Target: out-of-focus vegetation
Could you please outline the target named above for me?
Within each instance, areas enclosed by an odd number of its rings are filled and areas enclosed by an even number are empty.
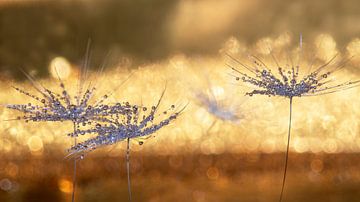
[[[39,76],[47,75],[47,67],[51,59],[58,55],[63,55],[74,63],[79,63],[83,59],[87,40],[91,39],[94,44],[92,62],[101,62],[110,50],[125,54],[132,54],[140,58],[155,59],[163,56],[167,50],[164,39],[166,39],[165,21],[175,5],[172,1],[162,0],[152,1],[106,0],[107,1],[32,1],[15,4],[0,5],[0,67],[2,71],[19,76],[23,75],[15,68],[24,68],[28,70],[36,70]]]
[[[330,33],[341,47],[360,34],[360,16],[358,9],[360,2],[356,0],[339,1],[335,0],[322,0],[318,1],[306,0],[285,1],[279,0],[268,1],[264,0],[249,1],[245,0],[227,0],[223,1],[209,0],[194,1],[178,0],[171,0],[136,1],[127,0],[83,1],[79,0],[71,1],[64,0],[58,1],[8,1],[0,2],[0,74],[24,78],[17,68],[25,69],[39,76],[48,75],[47,67],[51,59],[60,54],[76,64],[80,64],[84,54],[87,40],[91,38],[93,42],[93,64],[97,65],[103,60],[107,52],[112,50],[117,57],[126,56],[133,57],[134,67],[145,62],[155,62],[175,53],[182,52],[190,55],[199,54],[216,54],[226,40],[232,35],[245,43],[251,44],[264,36],[277,35],[286,31],[298,34],[302,33],[305,39],[311,39],[319,33]]]

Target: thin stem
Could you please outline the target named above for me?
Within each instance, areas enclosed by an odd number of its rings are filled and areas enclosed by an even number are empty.
[[[207,136],[208,134],[213,127],[214,127],[217,122],[217,119],[215,119],[207,130],[206,133]]]
[[[73,175],[73,179],[72,188],[73,186],[72,193],[72,202],[76,201],[75,200],[75,196],[76,182],[76,174],[77,162],[76,158],[74,158],[74,162]],[[74,126],[74,135],[76,132],[76,127],[77,127],[75,122],[73,122]],[[78,138],[74,137],[74,145],[78,144],[77,143],[77,139]]]
[[[133,201],[132,200],[131,186],[130,173],[130,138],[127,138],[127,145],[126,156],[127,172],[128,189],[129,202]]]
[[[289,118],[289,123],[288,134],[287,147],[285,159],[284,174],[283,176],[282,187],[279,202],[281,202],[283,197],[283,193],[285,185],[287,170],[288,163],[289,149],[290,143],[291,131],[292,115],[292,97],[290,97],[290,101]]]

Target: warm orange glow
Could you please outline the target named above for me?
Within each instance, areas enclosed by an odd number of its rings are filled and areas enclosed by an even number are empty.
[[[43,143],[41,138],[37,136],[31,136],[28,140],[28,145],[29,149],[33,152],[35,152],[39,151],[43,149]]]
[[[319,173],[322,172],[323,168],[324,168],[323,161],[319,159],[314,159],[311,163],[311,167],[312,171]]]
[[[219,170],[215,167],[210,167],[207,171],[206,173],[208,178],[212,180],[217,180],[219,177]]]
[[[58,186],[60,190],[61,191],[67,194],[71,193],[72,191],[72,182],[66,179],[63,178],[58,181]]]
[[[6,174],[12,177],[16,177],[19,171],[19,170],[18,166],[14,163],[9,163],[5,168],[5,170]]]

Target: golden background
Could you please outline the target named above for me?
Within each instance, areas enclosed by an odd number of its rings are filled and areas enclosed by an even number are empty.
[[[356,10],[359,5],[358,1],[237,1],[233,0],[217,1],[213,0],[145,1],[63,1],[1,1],[0,6],[0,67],[1,84],[0,99],[2,104],[32,102],[29,98],[15,91],[11,86],[17,86],[36,94],[35,90],[19,69],[23,69],[45,86],[56,91],[60,91],[55,66],[69,91],[75,94],[81,64],[84,59],[86,44],[89,37],[92,41],[89,80],[97,86],[97,96],[111,92],[110,102],[125,101],[147,105],[155,105],[166,83],[167,87],[161,108],[166,109],[173,104],[179,106],[190,103],[183,114],[171,124],[163,128],[141,146],[134,140],[131,146],[134,201],[276,201],[280,189],[284,160],[283,153],[286,148],[289,104],[287,99],[278,97],[255,96],[249,97],[244,96],[250,89],[237,83],[226,64],[233,63],[225,54],[226,52],[246,63],[248,54],[260,55],[267,64],[271,64],[268,48],[296,57],[299,44],[299,34],[303,36],[304,56],[300,63],[300,72],[307,68],[310,59],[314,57],[324,63],[337,53],[340,58],[353,57],[344,70],[335,74],[334,83],[359,79],[360,27],[358,23],[360,16]],[[360,195],[359,153],[360,148],[359,125],[359,88],[321,96],[295,98],[288,181],[285,190],[285,201],[357,201]],[[4,121],[16,117],[17,114],[1,106],[0,171],[0,201],[69,201],[71,194],[71,160],[65,158],[67,149],[73,141],[65,135],[73,130],[71,123],[26,123],[22,121]],[[90,153],[80,162],[77,201],[126,201],[127,195],[124,158],[126,144],[121,142],[116,145],[102,148]],[[236,121],[223,121],[214,116],[198,98],[199,93],[211,96],[222,108],[230,111],[241,118]],[[106,67],[101,73],[96,70],[104,63]],[[128,78],[126,82],[119,87],[117,86]]]

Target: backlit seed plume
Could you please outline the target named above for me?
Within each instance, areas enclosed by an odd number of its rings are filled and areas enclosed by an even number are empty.
[[[358,86],[360,81],[349,81],[341,83],[335,83],[335,79],[332,77],[334,73],[344,68],[349,59],[343,60],[339,62],[335,62],[336,55],[323,65],[318,66],[315,70],[299,79],[299,65],[294,66],[292,65],[290,69],[286,69],[290,66],[281,67],[274,57],[273,58],[276,64],[277,74],[272,71],[272,67],[267,65],[255,56],[253,57],[253,65],[251,66],[241,63],[240,61],[229,55],[232,59],[238,63],[241,67],[245,68],[248,72],[246,72],[231,66],[231,69],[238,75],[234,75],[236,80],[248,84],[253,87],[255,87],[255,89],[245,94],[251,96],[257,94],[271,96],[280,96],[288,98],[306,96],[312,96],[326,94],[335,92]]]
[[[185,108],[185,107],[177,111],[175,105],[171,105],[169,109],[158,113],[158,109],[162,98],[162,95],[157,104],[148,109],[148,107],[137,105],[131,105],[128,103],[118,103],[114,106],[110,106],[110,111],[116,111],[120,110],[122,113],[110,115],[105,122],[99,123],[101,122],[96,123],[94,128],[83,130],[77,130],[76,132],[69,134],[69,136],[76,137],[80,135],[95,134],[96,136],[74,146],[69,149],[70,155],[85,153],[100,147],[113,144],[128,139],[147,138],[176,119]]]
[[[249,96],[258,95],[277,96],[289,98],[290,103],[288,132],[284,171],[279,202],[282,202],[286,178],[290,142],[293,98],[305,96],[314,96],[328,94],[359,86],[360,80],[343,82],[337,82],[337,78],[333,76],[338,71],[342,70],[350,59],[348,58],[340,60],[336,60],[337,55],[333,56],[330,60],[314,68],[315,56],[311,61],[309,66],[304,68],[309,72],[303,76],[299,76],[300,62],[302,54],[302,37],[300,37],[299,57],[298,64],[294,65],[291,57],[287,59],[287,64],[282,67],[270,50],[270,52],[276,67],[269,66],[259,58],[255,56],[251,56],[252,64],[248,65],[241,62],[237,59],[230,55],[228,55],[240,68],[236,68],[231,65],[228,66],[235,72],[231,75],[238,81],[248,85],[253,89],[245,94]],[[274,74],[272,69],[276,69]]]
[[[179,116],[181,112],[185,109],[186,105],[181,109],[177,111],[175,105],[171,105],[169,109],[159,112],[159,106],[166,90],[164,90],[159,100],[155,106],[151,106],[151,109],[141,105],[130,105],[128,102],[124,103],[119,103],[109,107],[111,112],[118,112],[109,115],[105,121],[96,123],[94,128],[82,130],[77,130],[68,136],[77,137],[81,135],[95,134],[95,136],[88,139],[73,146],[69,149],[69,156],[75,156],[80,155],[81,158],[83,154],[107,145],[112,145],[124,140],[127,142],[126,159],[128,186],[129,201],[131,202],[132,198],[130,174],[130,140],[134,139],[147,138],[165,126],[168,125]],[[138,143],[142,145],[142,142]]]
[[[212,77],[212,75],[219,75],[219,72],[212,71],[211,67],[205,67],[204,64],[199,63],[193,64],[193,66],[203,67],[196,70],[193,70],[190,74],[178,73],[184,76],[181,80],[185,81],[188,87],[190,96],[198,106],[206,110],[211,117],[216,121],[218,120],[231,122],[238,123],[243,117],[238,109],[239,105],[234,103],[235,101],[231,93],[232,91],[222,85],[222,78],[216,77]],[[177,67],[176,63],[172,64]]]
[[[194,95],[197,101],[203,107],[211,114],[215,117],[221,120],[226,121],[237,122],[241,119],[244,118],[238,114],[235,109],[229,107],[224,105],[218,100],[216,98],[211,92],[210,95],[209,95],[203,92],[198,92]]]
[[[47,122],[66,121],[71,121],[78,126],[80,124],[85,125],[90,124],[92,120],[102,120],[102,118],[110,113],[114,113],[113,111],[109,111],[109,106],[105,104],[105,102],[111,94],[106,94],[91,102],[91,99],[95,96],[96,86],[91,84],[96,82],[97,78],[91,79],[89,77],[89,72],[90,50],[91,40],[89,40],[87,46],[84,63],[80,68],[80,72],[77,84],[73,85],[77,87],[75,95],[71,96],[59,74],[57,66],[53,69],[57,76],[59,81],[60,93],[50,89],[42,85],[38,82],[30,75],[24,72],[23,72],[38,93],[38,95],[34,95],[27,91],[16,87],[12,87],[17,91],[31,98],[35,102],[24,104],[7,104],[6,107],[23,113],[23,116],[19,116],[14,120],[24,120],[27,122],[31,121],[38,122],[43,121]],[[100,75],[104,68],[103,64],[96,73],[96,77]],[[127,81],[127,79],[119,84],[115,90],[125,82]],[[117,109],[116,113],[120,113],[120,109]]]
[[[209,77],[209,72],[204,69],[202,75],[206,82],[205,88],[201,88],[201,90],[192,90],[197,103],[202,107],[207,110],[208,113],[212,115],[217,119],[224,121],[228,121],[236,123],[243,117],[238,114],[238,110],[234,107],[233,103],[230,103],[232,99],[226,95],[223,87],[217,85],[213,85]]]
[[[92,120],[100,120],[105,116],[115,112],[110,109],[108,105],[102,103],[103,99],[92,105],[89,102],[95,90],[95,87],[86,90],[80,98],[75,96],[75,100],[72,99],[62,83],[60,85],[63,91],[60,95],[48,89],[44,88],[41,92],[41,97],[38,97],[16,87],[14,87],[17,91],[33,98],[38,102],[23,104],[7,104],[6,107],[23,113],[23,116],[18,116],[17,119],[20,120],[24,120],[27,122],[32,121],[36,122],[45,121],[71,121],[75,123],[81,123],[85,124]],[[119,113],[122,110],[118,109],[115,113]],[[103,98],[107,97],[106,94]]]
[[[65,87],[64,83],[60,80],[60,87],[62,91],[60,94],[46,88],[37,83],[35,83],[33,79],[29,77],[30,81],[32,81],[34,86],[40,94],[40,96],[33,95],[26,91],[16,87],[14,87],[17,91],[30,97],[35,101],[34,103],[22,104],[9,104],[5,107],[24,113],[16,119],[20,120],[24,120],[27,122],[31,121],[36,122],[46,122],[71,121],[74,126],[74,132],[78,129],[80,125],[84,126],[90,124],[94,121],[107,121],[106,117],[112,114],[118,115],[125,112],[125,109],[117,105],[111,108],[107,104],[103,104],[108,97],[108,95],[103,96],[93,104],[89,102],[94,95],[95,87],[89,87],[82,93],[82,86],[79,87],[77,95],[72,98]],[[75,201],[76,166],[77,159],[74,159],[74,169],[73,184],[72,201]],[[77,137],[74,138],[74,144],[77,145]]]
[[[47,122],[66,121],[72,121],[73,123],[85,125],[94,120],[102,121],[104,117],[110,114],[119,113],[125,110],[118,108],[110,109],[108,105],[103,102],[110,96],[107,94],[103,95],[100,99],[91,102],[91,99],[94,95],[96,88],[89,85],[83,93],[83,87],[79,87],[77,95],[71,97],[63,82],[60,79],[60,85],[61,93],[57,93],[49,89],[34,81],[34,79],[28,76],[34,87],[40,95],[38,96],[17,87],[14,87],[15,90],[31,98],[36,102],[24,104],[7,104],[6,107],[23,113],[23,115],[16,118],[16,119],[21,120],[38,122],[43,121]]]
[[[89,55],[90,41],[89,41],[86,54],[85,63],[81,68],[79,76],[76,95],[72,96],[70,95],[57,71],[56,66],[54,69],[58,77],[60,84],[60,93],[53,91],[37,82],[31,76],[24,72],[34,88],[37,90],[38,95],[32,94],[25,90],[15,87],[13,88],[17,91],[31,98],[35,102],[30,102],[26,104],[10,104],[4,105],[8,108],[22,113],[22,115],[12,120],[25,120],[25,122],[56,122],[71,121],[73,124],[73,128],[74,132],[82,126],[90,125],[95,121],[107,121],[106,117],[112,114],[119,114],[124,113],[125,110],[118,106],[111,108],[105,102],[111,94],[105,94],[97,100],[92,101],[96,90],[95,86],[91,85],[92,81],[88,76],[88,69]],[[72,202],[75,201],[76,167],[77,159],[74,159],[73,185],[72,198]],[[77,143],[77,137],[73,138],[75,146]],[[103,65],[97,75],[97,76],[103,71]],[[118,87],[122,85],[122,81]],[[88,78],[91,81],[87,81]]]

